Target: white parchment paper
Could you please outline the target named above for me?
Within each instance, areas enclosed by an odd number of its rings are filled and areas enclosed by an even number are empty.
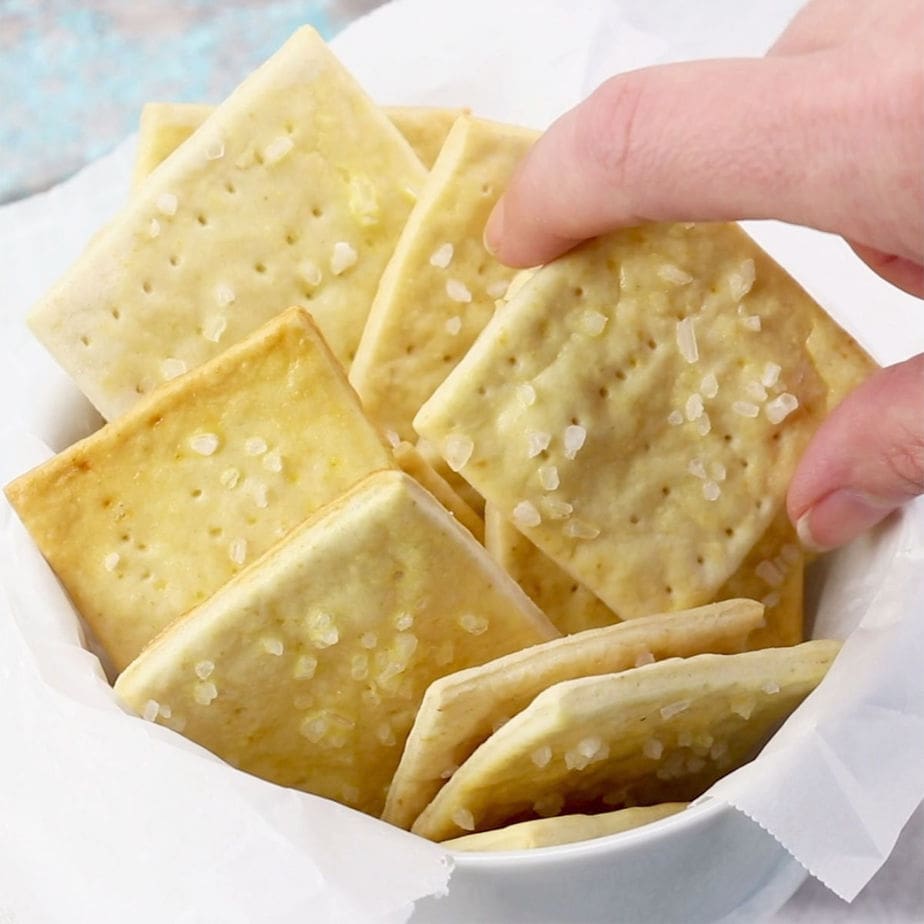
[[[167,730],[125,716],[91,655],[84,650],[71,606],[4,501],[0,508],[0,706],[0,794],[0,921],[133,921],[401,921],[416,898],[444,888],[449,869],[438,848],[325,801],[275,787],[235,771]],[[880,866],[924,792],[924,506],[918,502],[874,535],[832,558],[814,575],[815,635],[848,639],[830,676],[755,762],[716,785],[708,797],[728,800],[774,834],[809,870],[845,898],[853,897]],[[382,103],[469,105],[482,115],[543,127],[613,72],[678,58],[761,53],[799,4],[767,0],[743,6],[735,0],[684,3],[461,0],[457,3],[401,0],[355,24],[335,42],[335,51]],[[90,235],[124,201],[133,146],[131,142],[47,195],[0,209],[0,482],[8,480],[95,427],[99,421],[73,386],[29,335],[21,322],[28,306],[79,252]],[[876,279],[836,238],[764,222],[749,230],[884,363],[924,350],[924,312],[919,305]]]

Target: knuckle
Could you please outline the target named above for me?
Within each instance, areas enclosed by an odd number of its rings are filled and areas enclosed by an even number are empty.
[[[924,494],[924,434],[913,434],[905,432],[901,440],[888,448],[884,456],[885,465],[892,481],[900,491],[910,497],[914,497]]]

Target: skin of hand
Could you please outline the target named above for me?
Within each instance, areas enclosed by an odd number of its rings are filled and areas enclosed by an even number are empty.
[[[485,227],[485,245],[505,264],[524,267],[547,262],[589,237],[642,222],[777,219],[841,234],[868,265],[891,284],[924,298],[924,0],[814,0],[802,9],[764,58],[701,61],[652,67],[615,76],[552,125],[520,165]],[[799,464],[788,493],[788,511],[805,545],[821,551],[847,542],[911,498],[924,494],[924,353],[876,374],[842,402],[819,429]]]

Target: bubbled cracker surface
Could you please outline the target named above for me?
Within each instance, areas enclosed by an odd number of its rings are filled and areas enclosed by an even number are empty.
[[[589,587],[624,619],[710,601],[774,518],[801,452],[826,410],[828,391],[805,346],[819,311],[802,290],[734,225],[662,225],[624,231],[589,243],[536,273],[492,320],[473,349],[419,413],[414,427],[461,466],[461,473],[552,559]],[[799,405],[778,424],[769,415],[782,394],[792,395]],[[547,491],[541,471],[554,465],[559,488]],[[755,278],[749,292],[741,293],[751,260]],[[693,327],[696,355],[682,334]],[[536,454],[537,436],[548,438],[548,447]]]
[[[358,401],[306,313],[294,308],[221,357],[170,384],[129,413],[13,483],[7,490],[14,507],[116,666],[122,669],[160,629],[207,597],[317,509],[372,471],[395,466],[389,451],[360,408]]]
[[[350,362],[378,282],[426,172],[398,131],[360,90],[312,29],[304,28],[239,87],[190,138],[143,183],[127,206],[33,311],[29,324],[105,417],[114,418],[163,381],[212,357],[294,303],[310,308],[337,358]]]
[[[116,690],[140,714],[149,700],[167,707],[170,716],[159,719],[238,767],[277,783],[326,796],[377,816],[424,691],[436,677],[554,637],[556,633],[518,588],[498,571],[481,547],[414,481],[401,473],[380,473],[367,479],[203,605],[165,633],[118,679]]]
[[[762,623],[762,606],[751,600],[734,600],[673,614],[660,614],[558,639],[437,680],[426,693],[389,792],[383,819],[408,829],[449,778],[495,730],[527,707],[538,694],[561,681],[633,668],[639,664],[671,657],[685,657],[705,652],[734,653],[744,650],[747,637]]]
[[[490,256],[482,244],[482,229],[517,163],[538,135],[528,130],[463,116],[456,122],[410,216],[382,278],[351,372],[351,379],[373,419],[407,439],[416,438],[411,423],[418,409],[466,352],[493,313],[496,300],[504,293],[515,272]]]
[[[838,649],[837,642],[815,641],[791,649],[771,649],[734,655],[708,655],[664,661],[630,671],[561,683],[537,697],[531,706],[493,735],[456,773],[413,826],[415,833],[441,841],[467,832],[463,821],[481,831],[522,818],[577,812],[596,806],[618,807],[695,799],[720,777],[753,758],[780,723],[822,679]]]
[[[497,509],[488,504],[485,520],[485,542],[488,550],[506,572],[510,574],[560,631],[567,634],[619,623],[619,617],[579,581],[561,568],[503,517]]]

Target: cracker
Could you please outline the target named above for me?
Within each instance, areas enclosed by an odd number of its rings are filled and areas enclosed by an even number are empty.
[[[747,649],[796,645],[804,640],[803,598],[805,557],[784,508],[777,515],[765,533],[746,557],[739,568],[720,589],[717,595],[718,599],[745,597],[760,600],[765,607],[765,624],[755,629],[748,639]]]
[[[416,447],[424,459],[483,520],[486,514],[484,498],[480,495],[476,489],[457,472],[453,471],[435,446],[425,439],[417,439]]]
[[[374,106],[311,28],[300,29],[272,59],[248,78],[138,189],[129,203],[31,313],[29,325],[103,415],[112,419],[180,370],[201,364],[292,304],[308,306],[337,358],[350,362],[379,279],[426,174],[424,168],[391,122]]]
[[[491,505],[486,505],[485,521],[485,544],[489,552],[543,611],[562,633],[567,634],[615,624],[620,621],[619,617],[587,588],[561,568],[511,524]]]
[[[665,803],[659,805],[629,808],[595,815],[572,815],[541,819],[523,822],[495,830],[466,835],[443,842],[444,847],[457,851],[505,851],[531,849],[578,842],[619,833],[657,821],[686,809],[686,803]]]
[[[410,827],[447,780],[500,725],[526,708],[541,692],[562,681],[625,670],[649,660],[691,655],[703,652],[732,653],[743,651],[748,634],[762,623],[762,606],[752,600],[727,601],[687,612],[648,617],[615,626],[583,632],[501,658],[480,667],[441,678],[432,685],[425,696],[392,785],[383,818],[401,827]]]
[[[378,815],[418,705],[429,683],[441,675],[556,636],[555,629],[428,492],[402,472],[374,474],[296,531],[204,604],[160,636],[119,678],[115,690],[131,708],[175,728],[239,768],[279,784],[329,797],[366,812]]]
[[[515,271],[494,260],[482,245],[482,231],[490,213],[518,163],[538,135],[533,131],[470,117],[460,117],[451,130],[385,270],[349,375],[371,417],[407,440],[416,439],[411,422],[420,407],[470,347],[494,311],[495,301],[505,292]]]
[[[205,121],[215,107],[203,104],[150,102],[143,107],[140,121],[133,183],[137,186]],[[383,110],[412,147],[423,164],[428,168],[432,165],[454,121],[467,110],[460,109],[445,109],[425,107],[392,107]]]
[[[490,829],[522,818],[580,812],[603,805],[615,808],[675,801],[690,801],[731,770],[754,758],[776,728],[822,679],[840,647],[838,642],[817,640],[791,648],[776,648],[731,655],[704,654],[685,659],[670,659],[625,672],[563,682],[547,690],[482,745],[455,773],[411,828],[417,834],[440,841],[469,832]]]
[[[806,341],[822,328],[835,326],[796,283],[734,225],[656,225],[622,231],[587,243],[534,274],[486,327],[477,343],[418,414],[414,424],[478,490],[553,560],[591,589],[623,618],[695,605],[712,599],[765,531],[780,508],[798,458],[839,389],[819,376]]]
[[[211,594],[309,515],[374,470],[396,467],[389,448],[364,414],[343,373],[306,312],[293,308],[214,360],[162,387],[124,416],[7,486],[7,496],[118,670],[124,667],[160,629]]]
[[[133,177],[133,186],[138,187],[156,167],[199,128],[206,118],[214,112],[214,106],[193,103],[149,102],[143,106],[140,119]]]
[[[485,524],[479,515],[472,509],[443,477],[429,464],[416,447],[402,440],[394,448],[394,457],[397,465],[431,493],[465,528],[469,530],[478,542],[484,543],[485,535]]]

